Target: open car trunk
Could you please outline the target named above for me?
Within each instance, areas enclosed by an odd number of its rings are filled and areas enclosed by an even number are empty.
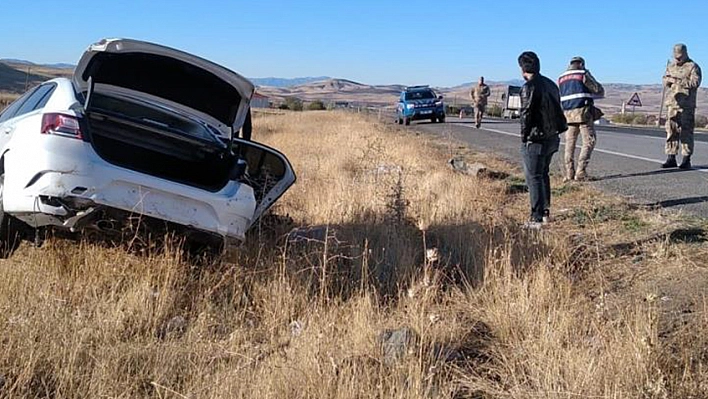
[[[127,39],[105,39],[88,47],[75,69],[73,80],[77,91],[85,97],[84,109],[87,137],[99,156],[112,164],[154,176],[215,192],[220,190],[232,179],[252,186],[258,205],[251,221],[257,220],[295,181],[295,175],[287,158],[277,151],[261,144],[237,138],[237,133],[250,119],[249,104],[255,90],[253,84],[242,76],[221,66],[188,53],[155,44]]]
[[[215,192],[220,190],[228,183],[230,171],[236,159],[230,152],[227,145],[212,128],[203,123],[178,114],[168,109],[125,97],[111,96],[99,93],[91,93],[90,107],[86,112],[88,127],[88,138],[100,157],[115,165],[158,177]]]

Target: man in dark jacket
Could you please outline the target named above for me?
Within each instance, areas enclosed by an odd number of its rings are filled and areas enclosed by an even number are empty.
[[[560,142],[560,134],[567,129],[567,123],[561,106],[559,90],[554,82],[540,74],[540,62],[537,55],[532,52],[524,52],[519,56],[518,61],[525,83],[521,91],[521,102],[520,117],[522,146],[521,150],[526,180],[530,192],[531,218],[526,227],[534,229],[540,228],[542,224],[550,220],[551,192],[549,170],[553,154],[558,151]]]

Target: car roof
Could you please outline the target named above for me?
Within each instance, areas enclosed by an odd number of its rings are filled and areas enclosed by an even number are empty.
[[[417,86],[405,87],[407,88],[403,91],[405,92],[424,91],[430,91],[432,90],[429,86],[425,85],[427,86]]]

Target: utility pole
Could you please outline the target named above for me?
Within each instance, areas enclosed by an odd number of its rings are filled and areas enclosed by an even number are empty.
[[[664,82],[664,78],[662,75],[662,89],[661,102],[657,120],[657,126],[661,126],[661,119],[665,102],[666,90],[666,85]],[[667,63],[664,75],[665,77],[668,73],[668,68],[670,64],[671,60],[668,60]]]
[[[31,70],[31,66],[32,65],[28,66],[28,67],[26,75],[26,79],[24,91],[26,92],[28,88],[29,83],[29,79]]]

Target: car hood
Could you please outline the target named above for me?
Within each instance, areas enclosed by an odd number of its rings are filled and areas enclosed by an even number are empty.
[[[160,45],[129,39],[105,39],[90,46],[83,55],[74,72],[73,80],[80,92],[86,93],[90,86],[99,92],[101,87],[126,89],[134,95],[146,94],[145,98],[155,101],[165,100],[164,104],[202,120],[219,130],[223,137],[228,137],[243,126],[255,88],[248,79],[228,69],[194,55]]]

